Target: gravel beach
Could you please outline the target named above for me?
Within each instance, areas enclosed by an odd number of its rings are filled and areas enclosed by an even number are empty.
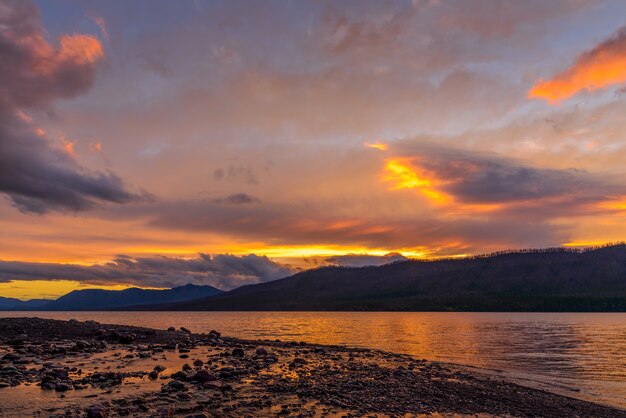
[[[64,321],[33,318],[0,318],[0,416],[5,417],[168,417],[249,417],[272,416],[339,417],[469,416],[490,417],[626,417],[626,411],[521,386],[500,378],[454,366],[381,351],[278,341],[249,341],[223,336],[217,331],[196,335],[183,328],[163,330],[75,321]]]

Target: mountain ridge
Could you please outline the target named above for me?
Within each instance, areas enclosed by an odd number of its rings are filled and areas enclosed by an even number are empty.
[[[559,248],[505,252],[467,258],[424,261],[414,260],[397,262],[377,267],[325,267],[301,272],[289,277],[270,282],[244,286],[219,295],[185,302],[131,308],[139,310],[244,310],[367,311],[521,311],[626,311],[626,245],[620,244],[582,251]]]
[[[219,289],[206,285],[187,284],[169,289],[156,290],[152,289],[145,289],[134,287],[121,290],[91,289],[81,289],[72,291],[54,300],[50,300],[41,306],[29,307],[22,305],[11,307],[0,306],[0,309],[9,310],[25,310],[30,309],[40,311],[74,311],[97,310],[113,310],[131,306],[139,306],[153,304],[181,302],[223,293]],[[28,304],[29,300],[21,303]]]
[[[0,309],[6,310],[19,309],[24,310],[29,309],[38,308],[46,304],[52,300],[46,299],[41,299],[21,300],[16,298],[2,297],[0,295]]]

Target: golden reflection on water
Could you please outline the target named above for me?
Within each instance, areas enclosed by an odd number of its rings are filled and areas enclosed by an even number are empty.
[[[530,382],[539,381],[546,385],[573,390],[569,395],[626,407],[626,339],[626,314],[506,313],[326,312],[32,312],[5,312],[5,316],[35,316],[63,319],[94,320],[106,323],[127,324],[158,328],[185,326],[195,332],[207,332],[211,329],[217,329],[225,335],[253,339],[276,339],[364,347],[412,355],[418,358],[456,363],[502,371]]]

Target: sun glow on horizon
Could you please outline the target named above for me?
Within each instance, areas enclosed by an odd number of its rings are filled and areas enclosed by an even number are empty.
[[[100,285],[83,283],[73,280],[12,280],[14,281],[0,282],[0,294],[4,297],[15,298],[23,300],[34,299],[54,299],[75,290],[90,289],[95,288],[109,290],[122,290],[133,287],[138,287],[147,288],[143,286],[136,286],[128,284]]]

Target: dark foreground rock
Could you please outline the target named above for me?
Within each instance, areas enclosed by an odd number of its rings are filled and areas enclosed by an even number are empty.
[[[257,416],[432,416],[579,417],[626,417],[626,411],[595,404],[521,386],[480,373],[470,373],[462,368],[379,351],[275,341],[248,341],[223,337],[213,330],[207,334],[194,334],[185,329],[154,330],[136,327],[98,324],[94,322],[60,321],[31,318],[0,318],[0,417],[41,416],[86,417],[149,416],[162,417]]]

